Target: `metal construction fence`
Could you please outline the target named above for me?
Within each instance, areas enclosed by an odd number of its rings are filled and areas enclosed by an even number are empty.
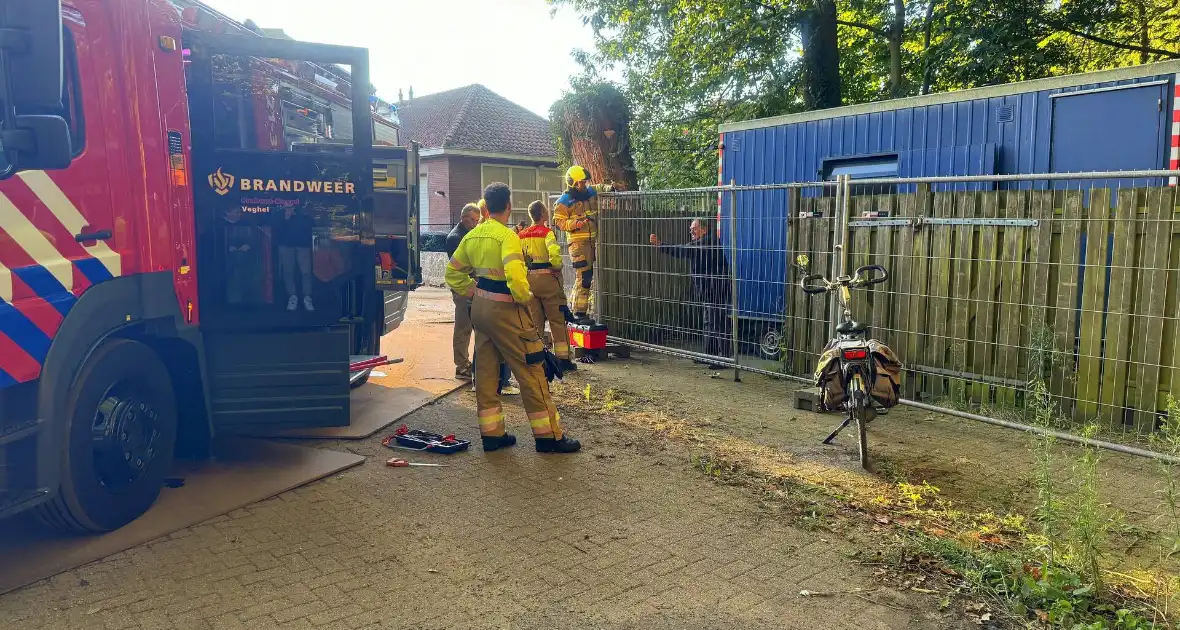
[[[1103,441],[1150,447],[1150,438],[1166,415],[1171,392],[1180,393],[1180,204],[1174,185],[1175,170],[978,177],[848,180],[793,184],[611,193],[601,195],[595,303],[597,316],[625,343],[716,363],[784,377],[810,380],[819,352],[832,335],[840,315],[831,297],[806,295],[797,287],[804,274],[844,275],[865,264],[880,264],[891,272],[888,283],[853,293],[853,314],[906,362],[902,396],[911,404],[1024,429],[1050,430],[1077,441],[1085,426],[1096,425]]]

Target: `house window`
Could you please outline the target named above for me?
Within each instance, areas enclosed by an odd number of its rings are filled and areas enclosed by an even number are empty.
[[[533,201],[542,200],[548,207],[550,194],[559,194],[563,189],[561,172],[557,169],[483,164],[481,168],[482,188],[494,182],[502,182],[508,184],[512,191],[512,223],[523,220],[528,221],[527,208]]]
[[[442,229],[431,224],[432,216],[430,213],[430,198],[431,194],[429,187],[428,173],[423,169],[419,174],[418,192],[419,198],[419,221],[424,224],[423,229],[429,231],[437,231]]]
[[[563,173],[556,169],[539,169],[539,175],[540,189],[549,194],[559,194],[565,190]]]

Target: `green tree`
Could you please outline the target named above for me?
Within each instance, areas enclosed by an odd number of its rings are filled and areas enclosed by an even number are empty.
[[[596,34],[596,48],[581,55],[590,72],[601,65],[623,69],[622,89],[633,103],[632,142],[641,184],[650,188],[707,185],[716,181],[717,124],[725,122],[932,92],[942,92],[1180,57],[1180,0],[902,0],[547,0],[556,7],[574,7]]]
[[[804,13],[798,5],[782,0],[550,0],[555,6],[573,6],[596,33],[596,50],[581,56],[591,78],[596,67],[610,65],[622,68],[624,91],[631,100],[634,154],[642,185],[649,187],[704,185],[716,182],[717,125],[723,121],[749,118],[805,109],[798,31]],[[828,93],[838,100],[815,99],[814,104],[838,105],[839,76],[827,79]]]

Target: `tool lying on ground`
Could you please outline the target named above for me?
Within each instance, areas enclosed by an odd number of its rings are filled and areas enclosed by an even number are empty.
[[[425,463],[410,462],[404,459],[396,458],[397,457],[387,460],[386,465],[390,467],[408,467],[412,466],[427,467],[447,467],[447,464]]]
[[[350,355],[349,376],[350,387],[358,387],[366,382],[370,376],[385,376],[385,374],[379,372],[375,372],[373,368],[400,363],[405,360],[402,358],[390,358],[386,356],[368,355]]]
[[[451,454],[466,451],[471,446],[469,441],[459,439],[454,435],[444,435],[418,430],[411,430],[407,425],[403,424],[392,435],[385,437],[382,441],[382,445],[391,448],[400,448],[404,450],[425,451],[436,453]]]
[[[390,358],[386,356],[370,355],[355,355],[350,357],[350,363],[349,368],[350,372],[356,372],[364,370],[403,362],[404,358]]]

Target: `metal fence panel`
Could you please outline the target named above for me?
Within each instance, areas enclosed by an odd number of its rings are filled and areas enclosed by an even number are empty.
[[[720,362],[732,362],[731,296],[732,282],[727,248],[717,237],[717,192],[689,192],[604,196],[601,200],[597,271],[597,303],[595,311],[613,335],[629,340],[699,355]],[[696,224],[708,234],[704,247],[691,251],[682,246],[691,240],[689,229]],[[652,235],[666,244],[660,248],[651,244]],[[694,265],[703,273],[693,274]]]
[[[1180,242],[1176,242],[1176,192],[1159,177],[1135,177],[1122,173],[1087,179],[1003,181],[984,191],[940,181],[938,190],[896,195],[852,195],[850,254],[855,264],[878,263],[890,267],[895,278],[887,285],[866,291],[857,308],[857,317],[873,323],[882,339],[903,351],[907,364],[906,397],[951,409],[980,411],[992,416],[1074,428],[1094,423],[1103,434],[1125,441],[1147,441],[1167,408],[1173,375],[1180,375],[1180,363],[1175,355],[1176,292],[1180,276]],[[914,221],[884,221],[892,206],[929,208]],[[1051,409],[1031,403],[1039,385],[1051,396]],[[892,307],[899,299],[912,304],[907,314]]]
[[[962,415],[1044,426],[1079,434],[1083,425],[1095,424],[1107,440],[1146,443],[1166,412],[1169,395],[1180,390],[1180,224],[1172,171],[945,178],[888,179],[765,186],[733,186],[601,195],[597,314],[618,339],[792,378],[810,378],[817,355],[834,328],[833,304],[825,297],[809,297],[797,288],[802,275],[848,273],[862,264],[882,264],[892,272],[889,283],[855,294],[853,314],[906,362],[903,396],[913,402]],[[693,273],[693,258],[648,244],[650,233],[671,244],[686,244],[693,220],[702,221],[726,269]],[[719,286],[728,274],[732,289],[725,299],[731,325],[722,332],[714,319],[719,293],[699,286]]]

